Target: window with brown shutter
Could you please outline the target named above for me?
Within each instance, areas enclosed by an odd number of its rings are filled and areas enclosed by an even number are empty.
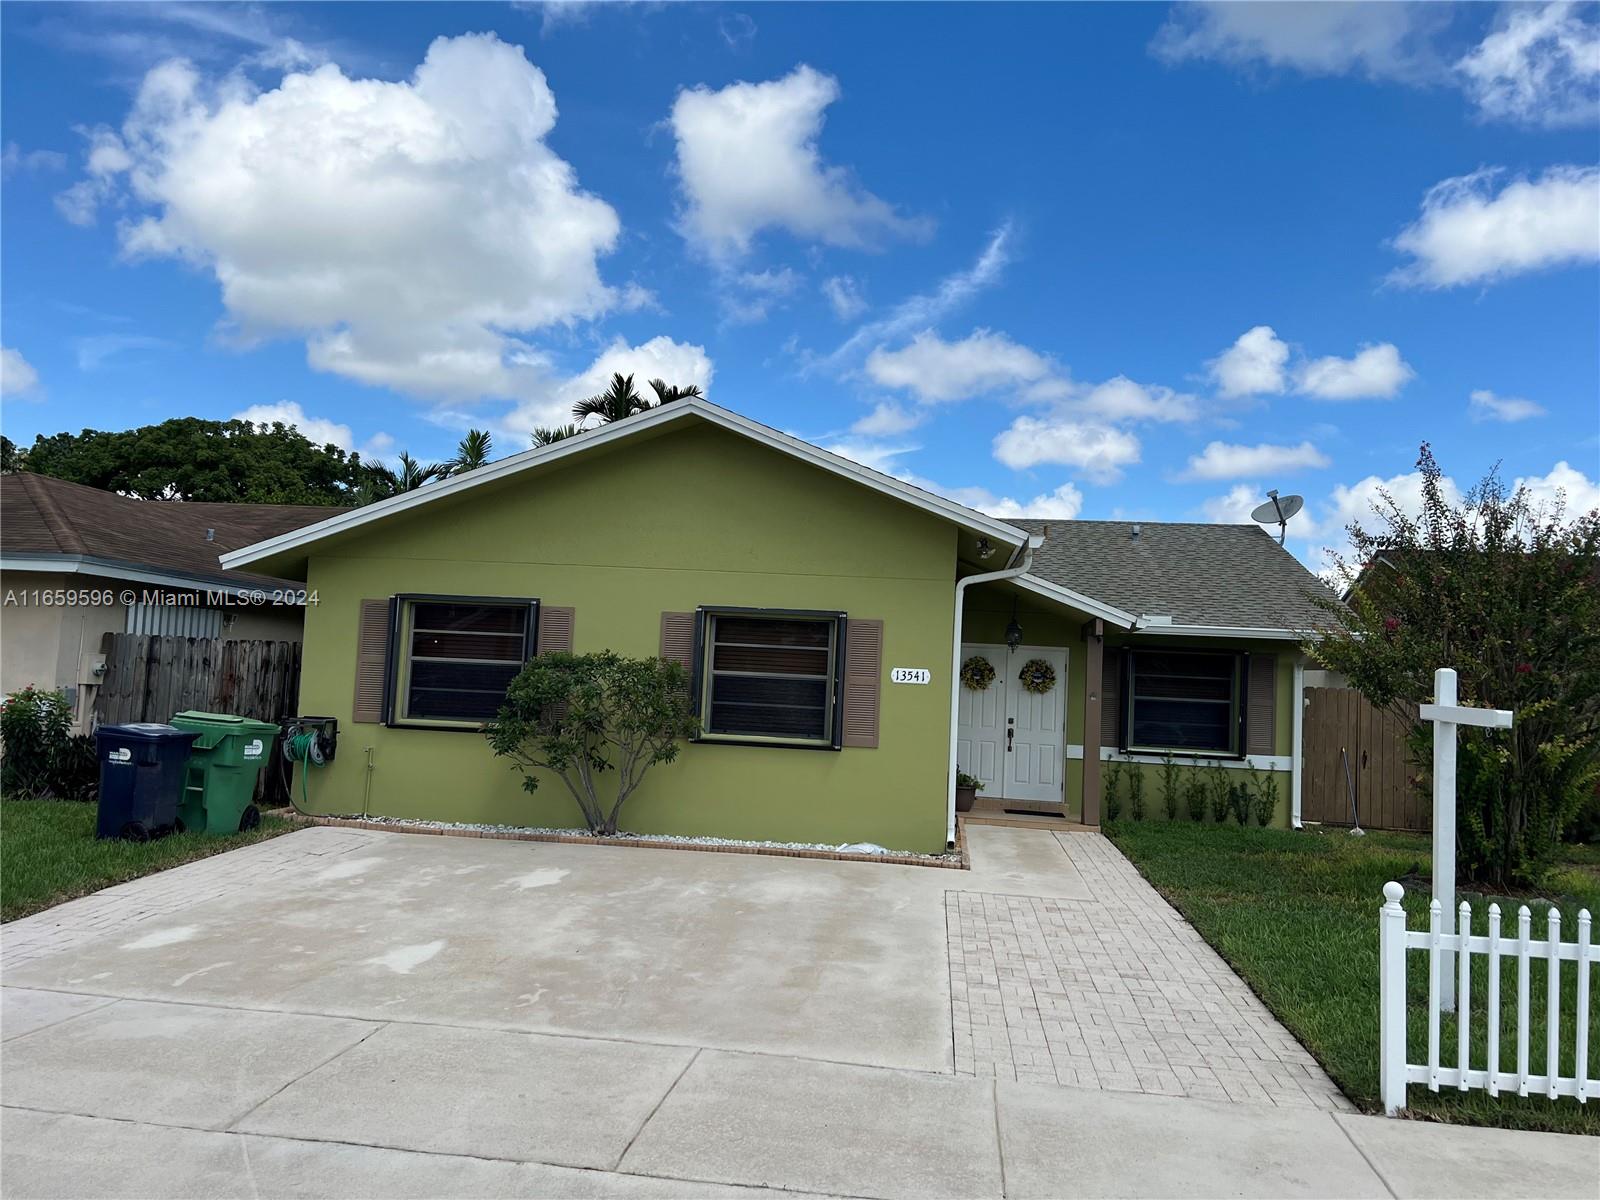
[[[702,722],[701,741],[729,741],[839,749],[841,745],[839,698],[842,690],[844,614],[786,610],[702,608],[699,635],[702,659],[697,684]]]
[[[1126,713],[1127,749],[1147,753],[1173,752],[1238,756],[1241,752],[1240,729],[1243,656],[1239,653],[1139,648],[1127,651],[1123,704]]]
[[[392,724],[424,727],[475,728],[496,717],[508,687],[532,655],[538,623],[538,602],[532,599],[449,595],[403,595],[396,597],[391,642],[394,648],[389,676],[389,719]]]
[[[1247,708],[1246,723],[1246,752],[1257,755],[1272,755],[1276,753],[1275,721],[1276,709],[1277,656],[1270,654],[1250,654],[1248,660]]]
[[[877,748],[879,744],[879,729],[883,652],[883,620],[850,618],[846,622],[846,643],[842,693],[841,744],[847,748]]]
[[[536,652],[541,655],[552,653],[572,653],[574,646],[575,620],[575,608],[568,606],[553,606],[540,604],[538,615]]]
[[[361,600],[359,613],[354,697],[351,720],[355,723],[383,723],[385,719],[385,692],[388,669],[392,598]]]

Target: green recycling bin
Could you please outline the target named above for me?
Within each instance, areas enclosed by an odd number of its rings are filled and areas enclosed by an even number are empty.
[[[279,726],[233,715],[188,711],[175,715],[169,723],[177,729],[198,733],[191,749],[179,819],[183,829],[211,834],[227,834],[253,828],[260,823],[260,812],[252,802],[259,769],[270,757]]]

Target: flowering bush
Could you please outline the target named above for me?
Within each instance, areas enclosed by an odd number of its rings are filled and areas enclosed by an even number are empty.
[[[1417,704],[1432,699],[1434,669],[1450,666],[1458,672],[1461,704],[1515,710],[1511,731],[1461,729],[1458,764],[1458,862],[1465,878],[1496,887],[1537,885],[1561,840],[1594,805],[1600,770],[1600,510],[1568,515],[1561,505],[1538,505],[1525,489],[1508,490],[1493,471],[1459,502],[1453,502],[1440,468],[1425,444],[1418,463],[1422,484],[1421,512],[1414,517],[1386,492],[1374,506],[1379,528],[1348,527],[1355,558],[1338,563],[1354,586],[1347,606],[1319,599],[1333,626],[1305,648],[1320,665],[1342,672],[1373,704],[1391,709],[1412,725],[1411,745],[1422,788],[1431,790],[1431,727],[1418,721]]]

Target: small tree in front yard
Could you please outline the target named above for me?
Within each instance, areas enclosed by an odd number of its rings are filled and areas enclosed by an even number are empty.
[[[1540,505],[1524,488],[1508,489],[1493,471],[1459,501],[1425,444],[1418,465],[1422,483],[1421,514],[1414,518],[1386,491],[1374,505],[1376,527],[1348,526],[1354,558],[1337,564],[1356,585],[1347,606],[1319,599],[1333,626],[1305,649],[1320,665],[1339,671],[1374,704],[1392,709],[1412,725],[1414,758],[1425,777],[1431,760],[1429,728],[1418,721],[1417,704],[1432,698],[1434,669],[1452,666],[1458,673],[1461,704],[1515,710],[1515,727],[1509,731],[1461,730],[1458,765],[1458,863],[1465,878],[1500,888],[1539,883],[1565,829],[1593,798],[1600,773],[1600,509],[1567,517],[1561,505]]]
[[[576,800],[591,833],[615,835],[620,811],[650,767],[676,759],[682,742],[698,732],[698,720],[691,711],[688,674],[680,664],[657,658],[631,659],[607,651],[586,655],[545,654],[528,663],[509,686],[504,706],[485,732],[496,755],[511,759],[523,776],[523,787],[531,793],[540,786],[536,771],[547,770],[558,777]],[[616,773],[615,792],[603,796],[599,779],[613,769]]]

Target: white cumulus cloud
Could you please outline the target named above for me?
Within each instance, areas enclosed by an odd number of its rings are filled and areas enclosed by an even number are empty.
[[[25,396],[37,388],[39,380],[37,371],[18,350],[10,347],[0,347],[0,396]]]
[[[887,236],[921,236],[928,223],[902,215],[895,207],[858,186],[846,169],[824,162],[818,143],[826,109],[842,95],[837,80],[804,64],[783,78],[758,83],[738,82],[716,91],[704,86],[680,91],[669,118],[677,143],[677,171],[684,198],[681,228],[685,236],[713,258],[725,261],[746,253],[761,230],[782,229],[799,238],[844,247],[872,247]]]
[[[1558,503],[1562,505],[1564,518],[1568,520],[1600,508],[1600,484],[1563,460],[1557,463],[1547,475],[1516,478],[1513,488],[1526,488],[1534,503],[1552,511]]]
[[[1469,400],[1469,414],[1474,422],[1497,421],[1513,423],[1544,415],[1546,410],[1535,402],[1519,397],[1500,396],[1490,390],[1482,389],[1471,392]]]
[[[995,458],[1012,469],[1025,469],[1044,464],[1055,464],[1072,468],[1093,482],[1107,483],[1119,478],[1123,467],[1139,462],[1141,450],[1139,439],[1131,432],[1102,424],[1062,418],[1025,415],[1019,417],[993,440]]]
[[[119,233],[128,257],[174,257],[209,270],[219,283],[228,314],[241,337],[303,336],[312,366],[356,380],[429,396],[524,396],[540,384],[540,355],[517,335],[602,314],[620,301],[600,277],[597,260],[617,242],[620,221],[608,203],[581,190],[572,167],[545,145],[558,113],[545,76],[516,48],[489,34],[436,39],[409,80],[349,79],[335,64],[285,74],[278,87],[260,92],[237,73],[212,83],[185,61],[170,61],[149,72],[122,129],[94,131],[86,178],[60,199],[69,218],[87,221],[104,201],[131,207]]]
[[[1600,167],[1552,166],[1536,179],[1517,177],[1495,189],[1503,171],[1490,167],[1436,184],[1424,197],[1419,218],[1394,238],[1394,246],[1413,260],[1390,274],[1391,281],[1404,286],[1439,288],[1491,283],[1528,272],[1600,260]]]
[[[1542,5],[1520,4],[1503,7],[1501,25],[1455,65],[1455,70],[1483,117],[1551,127],[1570,126],[1594,121],[1600,114],[1600,24],[1583,18],[1581,5],[1560,0]]]
[[[1260,485],[1252,483],[1238,483],[1225,494],[1208,498],[1201,505],[1201,511],[1208,522],[1222,524],[1253,524],[1251,514],[1255,507],[1267,499]]]
[[[1296,373],[1296,391],[1318,399],[1338,401],[1377,398],[1389,399],[1397,395],[1403,386],[1415,376],[1415,372],[1401,357],[1397,348],[1391,342],[1362,347],[1353,358],[1323,357],[1304,363]]]
[[[1286,389],[1286,368],[1290,355],[1290,347],[1279,339],[1271,325],[1258,325],[1242,334],[1231,347],[1209,363],[1210,375],[1222,396],[1229,398],[1265,394],[1281,394]]]
[[[1304,441],[1296,445],[1259,444],[1252,446],[1213,441],[1209,443],[1199,455],[1191,456],[1182,477],[1194,480],[1216,480],[1240,478],[1250,476],[1275,476],[1308,469],[1321,469],[1331,465],[1330,461],[1312,442]]]
[[[1199,416],[1198,402],[1194,396],[1160,385],[1140,384],[1122,375],[1093,385],[1068,385],[1063,388],[1064,401],[1060,408],[1065,411],[1112,421],[1136,422],[1141,421],[1186,423]]]
[[[1018,500],[1008,496],[997,496],[985,489],[975,487],[944,489],[940,493],[966,506],[1004,520],[1015,518],[1069,520],[1078,516],[1082,509],[1084,500],[1083,493],[1069,481],[1053,490],[1026,500]]]
[[[864,367],[869,378],[881,386],[908,390],[924,403],[953,401],[999,390],[1017,388],[1046,379],[1054,372],[1049,360],[1002,334],[979,328],[966,338],[950,343],[930,330],[917,334],[908,346],[892,351],[880,347],[870,354]]]

